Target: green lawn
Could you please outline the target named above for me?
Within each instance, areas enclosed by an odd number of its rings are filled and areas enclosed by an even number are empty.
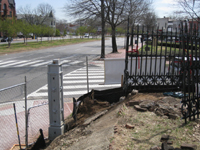
[[[42,41],[42,42],[39,40],[35,42],[28,42],[27,45],[23,43],[11,43],[11,45],[12,46],[8,47],[8,43],[7,42],[4,44],[0,45],[0,55],[9,53],[25,51],[40,49],[51,47],[61,46],[66,45],[74,44],[78,43],[87,42],[99,40],[100,39],[92,39],[84,38],[82,39],[78,38],[76,39],[65,39],[49,41]]]

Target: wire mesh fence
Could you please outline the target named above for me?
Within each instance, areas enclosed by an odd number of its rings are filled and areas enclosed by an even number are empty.
[[[19,143],[18,139],[18,135],[17,133],[15,117],[14,112],[13,103],[15,103],[16,107],[17,120],[19,129],[19,133],[21,144],[25,144],[25,116],[24,101],[25,87],[25,83],[21,83],[21,84],[16,85],[6,88],[0,90],[0,98],[1,102],[0,107],[0,127],[1,125],[0,132],[0,141],[1,149],[4,150],[10,149],[14,144],[18,144]]]

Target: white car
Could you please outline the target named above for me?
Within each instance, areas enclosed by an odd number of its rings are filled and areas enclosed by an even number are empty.
[[[84,37],[88,37],[89,39],[89,33],[85,33]]]

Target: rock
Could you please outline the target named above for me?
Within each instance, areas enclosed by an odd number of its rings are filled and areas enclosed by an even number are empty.
[[[183,149],[192,150],[197,150],[197,145],[184,143],[182,144],[181,145],[181,149],[182,149],[185,150]]]
[[[131,93],[131,95],[134,95],[138,93],[138,90],[133,89]]]
[[[148,101],[144,101],[139,104],[140,107],[142,108],[146,108],[151,111],[153,111],[155,109],[155,105],[154,101],[146,100]]]
[[[174,147],[169,145],[168,146],[168,150],[174,150]]]
[[[154,146],[149,149],[151,150],[160,150],[160,147],[158,146]]]
[[[125,96],[121,96],[123,97],[120,97],[119,101],[124,101],[126,97]]]
[[[173,143],[173,141],[167,141],[168,146],[169,145],[172,145]]]
[[[154,111],[156,115],[160,116],[164,116],[162,109],[158,108],[157,107]]]
[[[128,123],[124,126],[128,129],[134,129],[135,126]]]
[[[168,141],[170,137],[169,135],[162,135],[161,138],[161,142],[164,141]]]
[[[167,143],[165,141],[164,144],[163,142],[161,146],[162,150],[169,150],[168,147]]]
[[[177,101],[176,98],[169,96],[168,97],[164,97],[162,100],[166,103],[171,104],[169,105],[174,105],[180,103],[180,101]]]
[[[174,104],[174,107],[180,109],[181,109],[182,104],[180,103],[176,103],[178,104]]]
[[[138,111],[146,112],[148,110],[146,108],[142,108],[138,105],[134,105],[134,108]]]
[[[127,102],[127,105],[130,106],[138,105],[143,101],[138,100],[140,101],[130,100],[132,101]]]
[[[170,119],[174,119],[174,120],[179,118],[179,115],[174,113],[170,113],[168,114],[169,118]]]
[[[164,115],[164,116],[161,117],[164,119],[169,119],[169,117]]]

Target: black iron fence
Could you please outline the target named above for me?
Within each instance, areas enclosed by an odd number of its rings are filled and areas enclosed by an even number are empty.
[[[133,88],[138,90],[141,92],[173,92],[182,91],[183,94],[182,99],[183,104],[182,109],[183,116],[186,122],[187,117],[191,120],[191,117],[195,118],[196,114],[199,119],[199,95],[197,91],[199,91],[200,85],[198,84],[200,80],[200,63],[199,56],[200,52],[199,47],[200,37],[197,31],[197,27],[194,27],[194,30],[189,30],[186,23],[183,28],[183,23],[180,23],[180,26],[173,32],[168,29],[151,29],[144,27],[135,26],[131,27],[131,33],[127,32],[125,67],[124,74],[124,89]]]

